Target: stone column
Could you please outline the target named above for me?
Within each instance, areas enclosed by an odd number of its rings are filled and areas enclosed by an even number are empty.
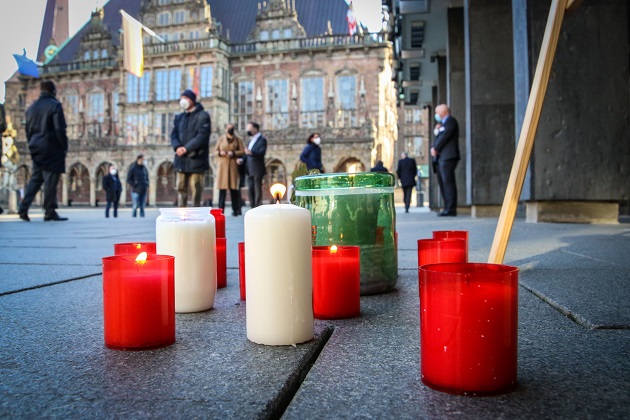
[[[69,187],[68,182],[68,176],[65,172],[61,177],[62,187],[62,203],[64,206],[68,206],[68,191]]]
[[[157,184],[158,179],[157,174],[150,174],[149,177],[149,192],[148,190],[149,198],[149,205],[152,206],[156,206]]]
[[[90,203],[89,203],[91,207],[95,207],[96,205],[96,178],[91,176],[90,179]]]

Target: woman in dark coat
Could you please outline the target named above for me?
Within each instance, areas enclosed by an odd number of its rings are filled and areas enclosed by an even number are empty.
[[[102,184],[103,189],[106,191],[106,198],[107,202],[105,212],[105,217],[109,219],[109,211],[113,204],[113,217],[117,218],[118,205],[122,190],[122,185],[119,179],[116,167],[112,164],[109,169],[109,174],[103,177]]]
[[[308,171],[316,169],[323,173],[323,167],[321,161],[321,150],[320,146],[321,140],[319,133],[312,133],[307,140],[307,144],[300,156],[300,161],[305,163]]]

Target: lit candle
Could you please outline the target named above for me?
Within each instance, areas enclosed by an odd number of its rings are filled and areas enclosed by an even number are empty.
[[[190,312],[196,312],[211,309],[214,304],[217,284],[216,279],[216,250],[215,223],[214,219],[209,213],[208,208],[175,208],[173,209],[160,209],[161,214],[156,222],[157,253],[167,255],[173,255],[175,259],[175,309],[177,313]]]
[[[276,204],[259,206],[246,212],[244,220],[246,273],[246,293],[247,299],[246,312],[247,338],[254,343],[269,345],[290,345],[304,342],[312,339],[314,335],[314,325],[312,299],[311,215],[309,211],[298,206],[278,203],[283,194],[276,191],[276,184],[272,188],[272,194],[277,200]]]
[[[114,244],[114,255],[137,255],[142,252],[145,252],[150,255],[152,254],[156,254],[156,242],[133,242],[131,243],[122,243]]]
[[[239,280],[240,296],[240,300],[245,301],[246,299],[246,293],[245,260],[245,246],[244,242],[239,242],[238,245],[239,270]]]
[[[135,259],[131,256],[111,256],[102,259],[103,269],[104,341],[108,348],[125,350],[132,349],[147,349],[167,346],[175,342],[174,262],[174,257],[163,255],[147,255],[144,251]]]
[[[226,242],[226,238],[216,238],[216,250],[217,284],[217,288],[225,288],[227,285],[227,260],[226,251],[227,247]]]
[[[216,237],[219,238],[226,238],[225,221],[225,217],[222,209],[218,208],[213,208],[209,211],[215,219]]]
[[[316,245],[313,249],[313,308],[315,319],[340,319],[354,317],[360,315],[360,246],[335,246],[329,247]]]

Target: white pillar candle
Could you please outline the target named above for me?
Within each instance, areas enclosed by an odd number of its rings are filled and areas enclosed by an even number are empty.
[[[204,311],[213,308],[216,291],[216,267],[215,244],[216,239],[214,218],[210,213],[210,208],[182,208],[160,209],[161,214],[156,221],[156,254],[169,255],[175,256],[175,270],[174,274],[175,290],[175,311],[179,313]]]
[[[247,339],[255,343],[269,345],[292,345],[310,340],[314,337],[314,328],[312,298],[312,282],[311,219],[310,212],[303,208],[289,204],[275,204],[260,206],[246,212],[244,221],[245,227],[246,309]]]

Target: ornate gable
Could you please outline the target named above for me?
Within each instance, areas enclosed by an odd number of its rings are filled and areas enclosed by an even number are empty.
[[[258,5],[259,8],[256,19],[256,23],[248,38],[249,41],[261,41],[302,38],[306,37],[306,31],[299,22],[297,13],[295,7],[295,0],[292,5],[290,0],[271,0]]]

